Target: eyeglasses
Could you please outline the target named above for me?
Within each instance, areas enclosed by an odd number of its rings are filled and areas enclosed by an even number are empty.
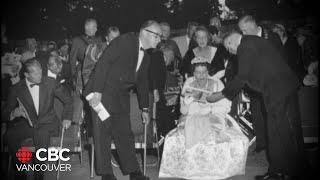
[[[147,29],[144,29],[144,30],[153,34],[157,36],[156,37],[161,39],[163,36],[160,34]]]

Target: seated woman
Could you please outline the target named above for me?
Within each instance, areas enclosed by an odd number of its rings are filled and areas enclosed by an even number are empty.
[[[183,59],[181,66],[181,70],[180,72],[183,76],[183,77],[187,76],[188,77],[192,76],[192,66],[191,62],[195,57],[208,59],[208,63],[210,64],[209,74],[213,75],[219,71],[223,70],[225,69],[224,65],[223,58],[221,58],[221,50],[219,47],[218,55],[220,56],[216,56],[217,48],[212,46],[211,47],[210,38],[211,40],[210,34],[205,26],[198,26],[194,34],[195,39],[197,43],[197,47],[193,48],[194,49],[189,49]]]
[[[240,128],[233,118],[227,115],[230,110],[231,102],[226,99],[223,99],[215,103],[208,103],[205,98],[213,92],[221,91],[224,87],[222,82],[217,79],[208,77],[208,61],[202,58],[195,58],[192,60],[194,77],[187,79],[182,90],[181,101],[181,109],[182,116],[180,117],[178,127],[169,132],[166,137],[163,151],[159,177],[175,177],[187,179],[223,179],[235,175],[244,174],[245,170],[246,160],[249,143],[248,138],[242,133]]]

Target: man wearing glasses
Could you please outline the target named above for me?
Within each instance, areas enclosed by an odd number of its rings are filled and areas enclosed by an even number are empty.
[[[93,98],[89,100],[89,104],[93,107],[97,106],[101,102],[110,114],[110,117],[102,122],[94,111],[93,114],[93,133],[95,146],[96,164],[96,173],[102,176],[102,180],[115,180],[116,178],[113,174],[112,167],[110,162],[111,158],[111,153],[110,144],[113,139],[119,156],[121,169],[124,175],[130,175],[130,180],[145,180],[150,179],[141,173],[135,154],[134,137],[131,129],[130,120],[130,99],[129,90],[133,88],[137,90],[139,104],[142,114],[143,123],[149,123],[149,100],[148,91],[149,93],[148,73],[150,57],[143,51],[150,48],[155,48],[161,39],[161,30],[159,24],[153,20],[149,20],[142,25],[138,36],[132,33],[124,34],[113,40],[114,41],[103,53],[89,81],[84,93],[86,95],[93,93]]]

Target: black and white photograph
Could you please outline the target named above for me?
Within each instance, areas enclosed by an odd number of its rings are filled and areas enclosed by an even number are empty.
[[[8,180],[314,180],[319,179],[319,90],[318,86],[319,38],[319,7],[315,0],[78,0],[2,0],[1,6],[1,179]]]

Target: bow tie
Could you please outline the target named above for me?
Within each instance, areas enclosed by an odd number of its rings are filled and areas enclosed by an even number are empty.
[[[33,83],[31,84],[30,85],[31,89],[32,88],[37,85],[38,86],[42,83]]]
[[[143,52],[146,50],[142,47],[140,47],[140,51],[144,51]]]

